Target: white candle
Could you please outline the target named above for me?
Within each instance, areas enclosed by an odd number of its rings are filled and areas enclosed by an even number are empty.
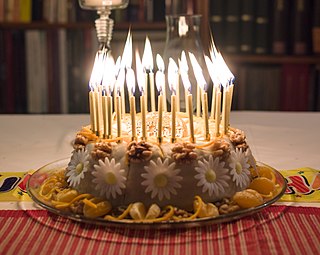
[[[103,121],[103,137],[106,138],[108,137],[108,130],[107,132],[108,128],[108,115],[107,102],[107,98],[106,96],[102,96],[102,105]]]
[[[107,117],[108,121],[107,126],[108,127],[107,132],[107,138],[110,139],[112,138],[112,98],[109,94],[107,97]]]
[[[209,127],[208,110],[208,101],[207,94],[205,91],[203,94],[203,115],[205,130],[205,138],[208,142],[210,139]]]
[[[216,92],[217,90],[215,86],[213,85],[212,95],[212,99],[211,112],[211,117],[214,121],[215,117],[215,112],[216,96]]]
[[[102,112],[102,100],[101,87],[100,85],[98,90],[97,88],[94,92],[95,101],[96,105],[95,110],[96,108],[96,121],[97,119],[96,132],[97,136],[100,136],[102,134],[101,130]]]
[[[143,95],[141,96],[140,97],[141,114],[142,115],[141,118],[142,135],[142,138],[141,139],[146,141],[147,140],[146,129],[146,103],[145,96]]]
[[[132,134],[132,140],[136,140],[136,115],[135,98],[132,94],[132,96],[130,96],[130,112],[131,118]]]
[[[115,109],[116,113],[117,125],[117,137],[120,138],[121,136],[121,100],[120,96],[117,96],[116,99],[116,104]]]
[[[163,95],[159,95],[158,100],[158,140],[160,144],[162,141],[162,127],[163,119],[162,121],[163,111]]]
[[[154,75],[152,71],[150,70],[148,74],[149,82],[150,86],[150,90],[151,104],[151,111],[154,112],[156,111],[156,107],[155,96],[154,79]]]
[[[96,106],[95,102],[94,98],[95,99],[93,91],[90,91],[89,94],[89,99],[90,115],[91,131],[94,133],[96,133],[97,129],[96,131],[96,111],[95,106]]]
[[[176,97],[177,96],[173,95],[171,97],[171,109],[172,121],[171,125],[172,131],[171,138],[171,142],[174,143],[176,139],[175,137],[176,135]]]
[[[223,91],[223,95],[222,110],[222,122],[223,130],[223,134],[226,134],[227,132],[227,113],[228,97],[228,90],[227,86],[225,86]]]
[[[216,102],[215,115],[215,135],[216,137],[220,136],[220,123],[221,115],[220,117],[221,105],[221,94],[220,90],[219,90],[216,95],[217,99],[216,97],[217,104]]]
[[[192,98],[192,94],[189,93],[187,97],[188,99],[188,111],[187,109],[189,120],[190,137],[190,142],[193,143],[195,143],[194,132],[193,115],[193,107]]]

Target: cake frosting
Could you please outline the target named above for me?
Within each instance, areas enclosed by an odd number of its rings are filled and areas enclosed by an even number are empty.
[[[122,121],[122,136],[112,139],[106,139],[97,136],[90,130],[90,126],[84,127],[77,133],[74,143],[74,149],[66,171],[67,183],[80,193],[88,193],[107,201],[114,207],[140,202],[148,208],[154,203],[161,207],[171,205],[184,210],[192,210],[195,196],[199,196],[205,203],[212,203],[227,198],[231,198],[236,192],[244,190],[250,185],[251,181],[250,169],[255,169],[255,161],[243,131],[230,127],[225,135],[216,136],[210,134],[211,139],[203,138],[203,119],[195,117],[194,123],[195,131],[195,142],[191,143],[189,139],[186,113],[177,113],[176,139],[173,143],[170,138],[171,130],[170,126],[171,118],[169,113],[164,113],[163,120],[163,138],[160,143],[157,139],[157,113],[147,113],[147,140],[140,140],[141,134],[141,118],[137,114],[137,139],[132,140],[131,133],[130,115],[124,115]],[[209,120],[210,130],[214,130],[214,122]]]

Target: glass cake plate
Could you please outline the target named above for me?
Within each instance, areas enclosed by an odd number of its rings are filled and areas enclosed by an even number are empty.
[[[263,166],[269,168],[274,174],[276,178],[277,190],[275,195],[265,200],[264,203],[258,206],[247,209],[241,209],[231,213],[220,215],[216,217],[197,218],[192,220],[171,221],[157,222],[140,222],[129,220],[114,221],[112,220],[106,220],[102,218],[88,218],[83,215],[62,210],[56,208],[49,202],[42,198],[39,194],[39,187],[47,178],[53,174],[64,170],[67,166],[70,159],[66,157],[66,159],[59,160],[48,164],[42,167],[32,174],[27,183],[27,189],[28,193],[36,204],[53,213],[66,218],[79,222],[105,226],[108,227],[117,227],[139,229],[148,229],[152,228],[157,229],[182,228],[196,227],[233,221],[243,217],[251,215],[256,213],[276,202],[285,192],[287,185],[285,179],[278,171],[263,163],[257,162],[257,166]]]

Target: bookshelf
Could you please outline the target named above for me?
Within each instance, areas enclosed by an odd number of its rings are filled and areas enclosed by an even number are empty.
[[[210,34],[212,30],[216,45],[223,54],[227,64],[236,77],[236,91],[234,108],[241,110],[253,110],[320,111],[320,0],[241,0],[236,2],[231,0],[204,0],[195,2],[195,11],[203,15],[202,26],[202,37],[206,48],[209,49],[211,39]],[[234,40],[233,46],[237,46],[236,49],[228,47],[230,40]],[[237,31],[231,36],[227,33],[231,31]]]
[[[25,22],[1,20],[0,12],[0,83],[5,85],[0,87],[0,113],[71,113],[86,112],[88,109],[74,105],[86,105],[80,100],[87,100],[86,91],[96,47],[94,25],[94,12],[79,10],[76,0],[70,0],[74,5],[71,21],[67,22],[56,21],[52,22],[37,19],[33,21]],[[222,47],[224,35],[214,33],[217,44],[231,70],[235,74],[237,90],[235,100],[234,109],[245,110],[320,110],[320,48],[319,44],[320,18],[320,0],[239,0],[238,19],[238,32],[242,34],[241,25],[241,6],[259,3],[264,4],[269,3],[269,26],[267,30],[266,51],[262,53],[255,52],[253,44],[251,51],[246,52],[240,51],[240,45],[236,52],[230,52]],[[38,38],[42,44],[46,45],[43,54],[51,57],[47,67],[60,69],[55,72],[45,71],[48,81],[48,91],[54,91],[57,85],[56,97],[61,106],[51,107],[46,107],[41,110],[33,111],[28,111],[28,100],[24,98],[23,93],[28,93],[26,34],[32,31],[39,32]],[[287,46],[284,53],[274,52],[273,46],[275,37],[272,28],[277,24],[271,21],[275,19],[274,8],[276,2],[291,2],[291,9],[295,2],[308,1],[313,4],[308,10],[307,15],[313,17],[306,29],[309,33],[306,42],[305,52],[294,52],[293,39],[299,37],[292,37],[287,34],[284,42]],[[147,22],[138,17],[133,17],[130,21],[123,18],[124,14],[116,13],[113,44],[117,45],[119,49],[115,49],[116,55],[120,54],[129,26],[142,43],[146,34],[156,41],[151,40],[156,52],[160,52],[165,42],[166,24],[163,16],[160,20]],[[167,12],[181,12],[201,14],[202,18],[201,33],[204,49],[208,50],[210,46],[212,23],[212,5],[218,3],[225,9],[232,0],[204,0],[200,1],[192,0],[171,0],[171,6],[165,6]],[[294,104],[289,107],[283,107],[280,102],[276,103],[271,107],[255,105],[249,107],[246,102],[265,94],[269,96],[268,100],[274,101],[276,99],[280,101],[286,91],[287,96],[300,100],[297,93],[301,93],[302,84],[297,90],[296,85],[286,85],[286,90],[282,88],[287,80],[297,79],[308,83],[307,88],[303,93],[309,95],[304,106],[296,108]],[[263,90],[261,85],[256,91],[256,95],[247,93],[250,88],[258,88],[257,84],[262,77],[272,76],[274,79],[265,79],[270,83],[274,83],[273,92]],[[132,0],[125,15],[137,15],[137,7],[142,1]],[[254,43],[255,37],[249,36],[246,42]],[[58,94],[64,91],[68,94],[63,98]],[[301,71],[301,77],[292,74]],[[68,102],[74,104],[71,108],[67,106]],[[157,0],[163,4],[169,1]],[[39,0],[33,0],[34,3],[43,2]],[[224,20],[225,11],[220,18]],[[12,53],[18,47],[18,53]],[[41,68],[41,61],[37,64]],[[10,48],[5,46],[11,44]],[[238,34],[238,39],[242,36]],[[7,49],[11,50],[8,54]],[[15,73],[19,74],[16,78]],[[181,5],[177,7],[177,3]]]

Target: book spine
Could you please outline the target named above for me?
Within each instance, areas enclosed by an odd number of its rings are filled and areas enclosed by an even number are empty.
[[[153,20],[156,22],[163,22],[165,19],[165,0],[158,0],[153,2]]]
[[[311,32],[309,29],[310,21],[308,13],[308,5],[310,1],[308,0],[294,0],[293,8],[293,17],[292,22],[293,26],[292,31],[293,37],[292,41],[293,45],[292,47],[293,51],[293,54],[299,55],[303,55],[308,53],[308,46],[309,40],[311,37]]]
[[[154,8],[154,4],[153,0],[144,0],[144,9],[146,14],[145,19],[146,20],[144,21],[153,22],[154,18],[154,12],[153,14]]]
[[[270,22],[269,18],[270,8],[270,1],[268,0],[257,0],[256,3],[256,8],[255,29],[255,47],[254,52],[257,54],[267,54],[269,49],[269,31],[270,25],[269,27]]]
[[[20,21],[23,22],[31,22],[32,15],[31,14],[32,4],[32,0],[20,0]]]
[[[211,31],[212,32],[214,40],[215,43],[218,48],[222,48],[222,47],[224,40],[224,31],[225,33],[224,26],[224,1],[222,0],[218,0],[214,1],[211,1],[210,4],[210,20],[209,18]]]
[[[314,0],[313,12],[313,16],[312,35],[312,45],[313,53],[320,54],[320,0]]]
[[[245,53],[252,53],[253,51],[253,45],[254,25],[254,13],[255,9],[254,7],[255,1],[253,0],[242,0],[241,5],[241,12],[240,17],[241,23],[240,38],[240,52]]]
[[[14,70],[14,74],[12,78],[13,91],[14,103],[14,113],[26,113],[26,95],[25,60],[25,54],[24,31],[18,30],[12,31],[12,42],[14,50],[12,56],[12,69]]]
[[[59,65],[59,80],[60,90],[59,88],[60,94],[60,112],[64,114],[68,113],[68,79],[67,68],[68,70],[67,63],[68,62],[67,55],[67,37],[66,33],[67,33],[65,29],[60,29],[58,32],[58,41],[59,47],[58,45]]]
[[[287,42],[289,26],[288,28],[289,19],[288,21],[289,15],[289,0],[275,0],[273,7],[273,13],[272,36],[273,34],[272,41],[272,53],[275,54],[284,54],[288,53],[288,42]]]
[[[0,22],[4,22],[5,20],[5,0],[0,0]]]
[[[5,113],[5,104],[6,96],[5,91],[6,87],[4,85],[6,81],[6,65],[5,58],[6,54],[5,45],[5,32],[4,30],[0,30],[0,84],[2,84],[2,86],[0,86],[0,113]]]
[[[284,64],[282,68],[281,89],[280,93],[281,103],[281,110],[286,111],[304,111],[308,110],[309,106],[309,90],[310,72],[308,64]]]
[[[239,50],[239,44],[240,12],[240,1],[237,1],[227,0],[226,6],[225,21],[225,38],[224,43],[225,47],[224,48],[225,52],[230,53],[237,53]]]
[[[32,17],[32,21],[39,21],[43,20],[43,2],[44,4],[43,0],[32,0],[31,11]]]
[[[14,86],[13,75],[14,77],[13,68],[13,56],[14,52],[13,45],[13,39],[12,32],[10,31],[5,31],[4,39],[5,47],[5,61],[6,71],[5,90],[5,112],[8,113],[14,113]]]

